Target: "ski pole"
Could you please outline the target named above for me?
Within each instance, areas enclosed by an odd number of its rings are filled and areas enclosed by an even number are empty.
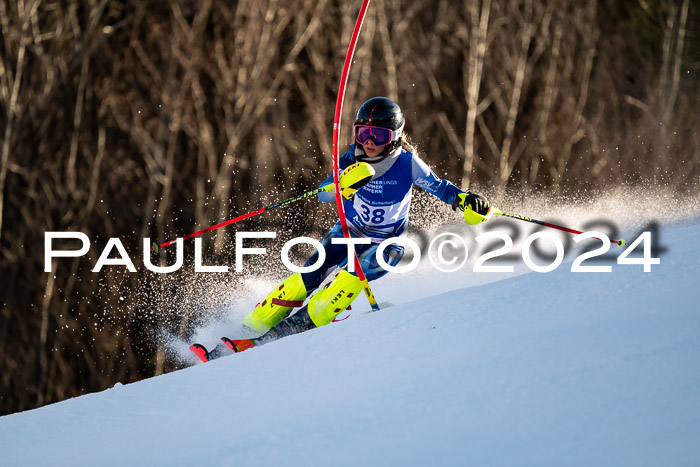
[[[278,207],[282,207],[310,197],[316,195],[321,192],[326,192],[333,191],[334,186],[331,184],[325,186],[279,202],[223,222],[185,236],[181,238],[185,240],[198,236],[202,234],[219,228],[254,216]],[[167,246],[176,242],[177,238],[163,243],[159,245],[154,241],[151,247],[151,250],[159,251],[159,249]]]
[[[511,218],[533,223],[547,227],[567,232],[574,234],[581,234],[584,232],[565,227],[534,219],[519,215],[510,213],[506,213],[492,207],[493,214]],[[610,240],[610,242],[616,244],[620,247],[624,246],[627,243],[622,238],[618,240]]]

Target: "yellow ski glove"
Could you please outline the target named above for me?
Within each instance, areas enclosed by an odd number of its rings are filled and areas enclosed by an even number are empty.
[[[357,162],[346,168],[341,174],[339,178],[339,182],[341,194],[345,199],[350,199],[354,196],[355,192],[371,181],[371,180],[375,173],[374,168],[369,164],[365,162]]]
[[[467,224],[472,225],[477,225],[489,219],[492,213],[490,206],[486,198],[476,193],[468,192],[458,194],[452,205],[453,210],[460,209],[464,214],[464,219]]]

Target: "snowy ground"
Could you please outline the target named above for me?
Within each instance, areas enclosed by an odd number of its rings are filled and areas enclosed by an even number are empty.
[[[700,466],[700,220],[691,220],[661,227],[666,252],[648,274],[639,266],[613,264],[611,273],[571,273],[571,256],[553,272],[539,274],[519,267],[511,274],[432,273],[425,267],[414,273],[392,276],[376,283],[375,295],[395,305],[375,314],[360,315],[367,302],[360,298],[349,319],[236,355],[129,385],[0,418],[0,465],[457,465]]]

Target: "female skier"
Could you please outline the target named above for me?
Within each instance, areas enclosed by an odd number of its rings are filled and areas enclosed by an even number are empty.
[[[339,159],[340,176],[339,180],[346,220],[351,236],[369,238],[372,243],[355,245],[356,255],[368,281],[376,280],[389,272],[380,266],[376,258],[377,247],[384,239],[402,236],[408,223],[412,186],[417,185],[463,213],[466,223],[475,225],[488,219],[490,208],[486,199],[476,193],[464,192],[448,181],[440,179],[418,156],[403,132],[405,121],[400,108],[394,101],[385,97],[375,97],[362,104],[355,117],[354,128],[355,143]],[[321,241],[327,255],[320,268],[308,273],[295,273],[276,286],[256,308],[244,318],[244,325],[262,334],[260,338],[239,340],[222,339],[231,350],[238,352],[285,336],[328,324],[360,294],[362,287],[357,275],[347,271],[348,249],[347,244],[333,244],[331,239],[344,237],[339,221]],[[404,247],[393,244],[384,250],[383,257],[387,264],[395,266],[403,256]],[[341,272],[324,288],[313,295],[306,306],[290,316],[293,308],[302,306],[305,300],[337,267]],[[223,349],[221,345],[209,353],[196,343],[191,349],[204,361],[220,356]],[[335,194],[331,190],[318,194],[321,202],[335,202]],[[306,266],[315,265],[320,254],[316,251],[306,262]],[[332,175],[322,183],[321,187],[334,184]]]

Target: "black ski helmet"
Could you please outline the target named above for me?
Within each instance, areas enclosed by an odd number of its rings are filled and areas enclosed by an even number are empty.
[[[404,119],[401,109],[397,103],[390,99],[385,97],[375,97],[368,100],[361,105],[355,117],[355,125],[370,125],[390,129],[396,131],[400,131],[404,125]]]
[[[405,121],[401,109],[397,103],[390,99],[385,97],[375,97],[368,100],[361,105],[356,115],[354,125],[366,125],[390,129],[393,131],[393,139],[391,143],[387,145],[383,151],[374,158],[368,158],[360,156],[358,160],[365,160],[371,163],[377,163],[384,159],[388,154],[401,145],[401,138]]]

